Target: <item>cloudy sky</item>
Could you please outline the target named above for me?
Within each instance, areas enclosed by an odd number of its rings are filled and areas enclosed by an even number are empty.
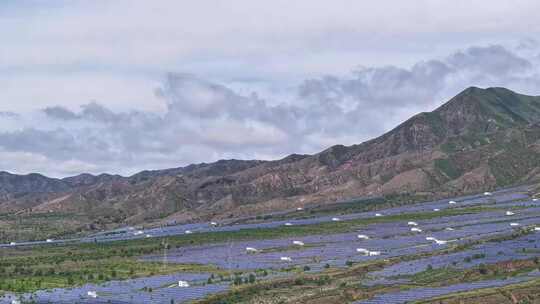
[[[174,167],[226,158],[253,159],[277,159],[292,153],[315,153],[334,144],[354,144],[381,134],[415,113],[433,109],[468,86],[504,86],[523,93],[540,95],[540,39],[540,1],[525,1],[387,1],[323,0],[267,1],[238,0],[128,1],[47,1],[3,0],[0,6],[0,169],[16,173],[38,172],[58,177],[86,172],[131,174],[140,170]]]

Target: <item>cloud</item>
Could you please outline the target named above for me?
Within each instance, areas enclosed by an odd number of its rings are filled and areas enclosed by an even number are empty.
[[[396,112],[404,111],[412,114],[420,110],[426,110],[434,107],[466,87],[474,85],[483,87],[494,86],[506,86],[525,93],[537,94],[540,89],[540,77],[538,73],[538,66],[530,59],[521,57],[510,50],[499,45],[493,45],[482,47],[472,47],[456,52],[441,59],[434,59],[416,63],[409,69],[394,66],[374,67],[365,67],[357,70],[349,77],[338,77],[330,76],[307,80],[300,86],[299,98],[310,100],[314,103],[325,103],[339,106],[342,110],[349,109],[349,113],[371,113],[374,117],[393,116]],[[401,120],[403,115],[398,116]]]
[[[71,111],[67,109],[60,106],[51,106],[53,107],[48,107],[44,109],[43,110],[44,113],[51,118],[59,119],[64,120],[72,120],[77,119],[80,117],[78,115]]]
[[[532,67],[531,63],[525,59],[517,56],[500,45],[495,45],[488,47],[472,47],[463,52],[458,52],[449,57],[446,62],[457,70],[469,70],[490,75],[503,75],[507,76],[515,73],[520,74]]]
[[[128,110],[124,111],[114,110],[98,102],[84,103],[77,110],[58,105],[46,107],[38,113],[2,114],[19,123],[20,128],[5,128],[0,131],[0,151],[11,162],[2,162],[7,168],[19,172],[39,170],[57,176],[63,176],[85,171],[131,174],[140,170],[172,167],[227,158],[253,159],[276,159],[291,153],[314,153],[334,144],[355,144],[381,134],[415,113],[432,109],[468,86],[505,86],[524,93],[537,94],[540,90],[538,63],[534,58],[521,55],[517,51],[497,45],[479,47],[474,46],[441,57],[417,62],[409,68],[390,66],[357,68],[348,75],[330,75],[304,80],[285,101],[264,99],[256,93],[240,92],[226,85],[189,74],[168,73],[154,92],[156,100],[162,103],[163,111]],[[527,54],[537,54],[529,49]]]
[[[164,73],[175,71],[194,73],[214,82],[227,85],[239,79],[264,79],[260,85],[270,88],[258,95],[274,99],[276,91],[295,86],[306,77],[318,77],[325,73],[342,76],[355,65],[378,66],[389,64],[408,68],[416,62],[473,44],[508,43],[525,35],[536,37],[540,32],[540,23],[536,17],[540,2],[532,0],[513,2],[493,0],[486,6],[484,1],[397,1],[299,0],[293,2],[281,0],[269,2],[238,0],[233,2],[209,0],[193,1],[73,1],[60,0],[56,1],[0,1],[0,35],[3,41],[0,56],[0,89],[2,99],[0,110],[29,111],[38,107],[61,105],[73,110],[94,100],[116,111],[142,110],[147,111],[162,111],[161,105],[151,92]]]
[[[13,119],[17,118],[20,116],[16,113],[7,111],[1,111],[0,113],[0,117],[4,118]]]
[[[0,1],[0,35],[3,39],[0,54],[0,149],[11,161],[0,162],[2,168],[18,172],[38,171],[60,176],[78,171],[132,173],[138,170],[170,167],[223,158],[277,158],[290,153],[312,153],[336,143],[353,144],[380,134],[416,112],[432,109],[467,86],[505,86],[528,94],[539,94],[540,45],[536,39],[522,39],[524,34],[536,38],[540,32],[539,12],[540,2],[532,0],[514,2],[493,0],[486,6],[484,1],[422,1],[414,2],[383,0],[374,2],[341,0],[255,1],[137,1]],[[510,46],[519,40],[516,49]],[[13,157],[19,152],[24,158]]]

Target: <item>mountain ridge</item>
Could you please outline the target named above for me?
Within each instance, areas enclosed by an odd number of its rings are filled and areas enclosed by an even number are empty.
[[[59,178],[49,177],[43,174],[34,172],[26,174],[18,174],[5,171],[0,171],[0,175],[5,174],[21,177],[37,175],[53,180],[57,180],[69,182],[76,179],[87,178],[94,178],[98,179],[105,178],[131,178],[142,175],[166,173],[174,172],[191,171],[195,169],[228,162],[275,162],[284,161],[291,158],[314,156],[323,153],[328,150],[352,147],[358,146],[382,138],[396,130],[405,126],[409,121],[417,119],[424,116],[429,116],[446,109],[453,105],[454,100],[465,95],[470,95],[470,92],[485,91],[483,92],[498,91],[503,91],[506,93],[527,97],[540,98],[540,96],[530,96],[517,93],[502,87],[490,87],[483,89],[472,86],[463,91],[447,102],[430,112],[421,112],[415,115],[394,128],[375,138],[358,144],[354,144],[350,146],[339,144],[330,147],[318,153],[312,154],[305,154],[303,155],[294,153],[277,160],[260,160],[222,159],[209,163],[204,162],[200,163],[189,164],[185,166],[161,169],[143,170],[127,176],[118,174],[114,174],[105,172],[97,174],[85,173],[81,173],[77,175]],[[539,117],[540,117],[540,103],[534,107]],[[539,119],[532,121],[525,121],[528,123],[540,122],[540,118]],[[516,114],[516,117],[523,119],[524,118]],[[482,102],[484,100],[474,100]],[[509,112],[514,114],[509,108]]]
[[[93,175],[86,174],[47,181],[42,175],[27,177],[34,183],[21,182],[21,192],[13,191],[13,177],[0,173],[0,212],[13,212],[23,210],[30,212],[60,212],[92,214],[94,218],[105,217],[112,223],[140,223],[150,221],[177,221],[184,222],[252,215],[357,197],[403,194],[423,194],[426,198],[460,194],[471,191],[481,191],[536,179],[540,162],[540,97],[520,94],[504,88],[486,88],[469,87],[433,111],[415,115],[379,137],[351,146],[335,145],[313,155],[292,154],[281,159],[272,161],[252,160],[222,160],[212,163],[195,164],[171,169],[142,171],[127,177],[108,174]],[[37,185],[32,192],[25,193],[30,185]]]

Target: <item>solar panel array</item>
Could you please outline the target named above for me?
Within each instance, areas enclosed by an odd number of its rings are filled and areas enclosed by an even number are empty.
[[[457,198],[454,205],[445,200],[387,209],[379,211],[383,216],[417,212],[430,212],[434,209],[458,208],[465,206],[489,205],[499,208],[480,213],[452,216],[445,216],[416,222],[423,232],[411,232],[408,221],[374,223],[348,233],[236,242],[227,242],[170,249],[167,254],[167,263],[210,264],[232,272],[241,270],[247,273],[260,269],[268,270],[269,276],[258,277],[259,281],[293,274],[281,270],[293,266],[302,267],[307,265],[310,272],[321,271],[326,264],[336,267],[346,267],[347,261],[360,262],[433,251],[455,244],[465,243],[490,237],[510,235],[519,228],[540,224],[540,203],[534,202],[520,192],[512,189],[496,192],[488,197],[480,195]],[[88,284],[81,287],[49,290],[23,295],[6,294],[0,298],[0,304],[11,304],[12,300],[19,296],[27,300],[31,299],[36,303],[161,303],[184,303],[229,289],[229,282],[216,280],[211,284],[206,283],[210,273],[179,273],[169,275],[148,277],[123,281],[114,281],[103,284]],[[482,243],[464,251],[445,255],[439,255],[396,264],[369,274],[369,279],[364,281],[363,285],[394,284],[406,282],[401,276],[421,272],[430,264],[434,269],[445,267],[469,268],[482,263],[493,263],[510,259],[524,259],[538,255],[537,247],[540,241],[540,232],[501,242]],[[264,223],[217,226],[206,223],[173,226],[145,230],[140,233],[134,228],[125,228],[78,240],[83,242],[92,240],[111,241],[143,237],[147,234],[158,236],[185,234],[188,230],[194,233],[212,231],[231,231],[246,229],[280,227],[289,222],[293,225],[305,225],[332,221],[336,215],[281,221],[269,221]],[[421,288],[405,291],[378,295],[372,299],[360,303],[399,303],[451,293],[486,287],[501,286],[532,278],[537,274],[505,280],[461,284],[437,288]],[[338,216],[340,221],[376,217],[372,211]],[[140,261],[162,261],[163,254],[141,256]],[[368,251],[381,251],[381,256],[371,256],[360,254],[357,248],[364,248]],[[465,260],[474,254],[484,254],[482,259]],[[515,208],[514,216],[505,216],[505,210]],[[190,287],[178,287],[178,281],[189,282]],[[437,244],[425,237],[448,241]],[[88,297],[88,291],[96,291],[97,298]],[[509,222],[519,222],[519,227],[510,227]],[[362,234],[369,238],[357,238]]]

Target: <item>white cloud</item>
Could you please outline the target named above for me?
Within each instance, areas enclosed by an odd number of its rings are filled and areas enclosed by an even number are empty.
[[[196,162],[213,161],[223,158],[279,158],[291,153],[314,153],[335,144],[356,144],[380,134],[417,112],[433,109],[442,102],[469,86],[505,86],[518,91],[533,94],[540,91],[540,76],[538,72],[538,62],[503,47],[495,45],[484,47],[471,47],[448,55],[442,58],[418,62],[409,69],[392,66],[361,68],[346,76],[331,75],[307,80],[295,90],[299,93],[288,102],[268,102],[254,94],[241,94],[226,86],[186,74],[168,74],[161,85],[153,91],[164,109],[160,112],[135,110],[116,111],[96,102],[86,103],[75,111],[61,106],[48,107],[37,113],[19,115],[10,113],[7,120],[22,126],[18,128],[5,127],[0,134],[0,146],[5,153],[22,153],[26,158],[6,164],[11,170],[24,171],[34,161],[36,168],[49,168],[44,171],[59,175],[67,175],[79,170],[88,170],[95,173],[103,170],[128,174],[144,169],[167,168]]]
[[[50,2],[18,1],[0,5],[0,34],[2,41],[0,52],[0,88],[2,101],[0,109],[20,110],[57,104],[74,107],[95,100],[117,109],[130,109],[134,103],[138,109],[155,110],[148,88],[155,86],[156,79],[170,71],[190,72],[223,83],[240,78],[258,78],[282,86],[327,73],[343,75],[355,65],[374,66],[390,64],[405,68],[425,58],[435,57],[472,44],[506,43],[523,35],[534,37],[540,33],[540,21],[535,17],[540,8],[539,1],[490,1],[488,6],[485,1],[381,1],[373,2],[340,0],[336,1],[311,0],[262,2],[245,0],[229,1],[204,0],[200,1],[60,1]],[[18,89],[24,86],[33,88],[29,90]]]
[[[159,84],[160,79],[142,78],[127,76],[112,75],[105,73],[63,73],[53,72],[47,73],[41,71],[37,73],[24,72],[24,74],[0,73],[0,111],[29,111],[53,105],[61,105],[74,109],[81,105],[94,101],[106,104],[110,107],[117,110],[131,108],[154,111],[163,111],[163,104],[158,101],[153,93],[153,89]]]
[[[119,172],[126,174],[142,169],[162,168],[222,158],[276,158],[291,153],[313,153],[335,143],[354,144],[381,133],[416,112],[429,110],[467,86],[504,86],[530,94],[537,94],[540,87],[538,72],[540,58],[538,41],[521,36],[536,37],[540,31],[540,22],[536,15],[540,8],[538,1],[455,1],[334,1],[312,0],[262,2],[245,0],[157,1],[70,1],[40,2],[24,1],[0,3],[0,111],[19,113],[14,116],[0,116],[0,145],[6,153],[31,153],[29,159],[3,163],[5,169],[24,172],[35,163],[34,170],[63,176],[78,170]]]

